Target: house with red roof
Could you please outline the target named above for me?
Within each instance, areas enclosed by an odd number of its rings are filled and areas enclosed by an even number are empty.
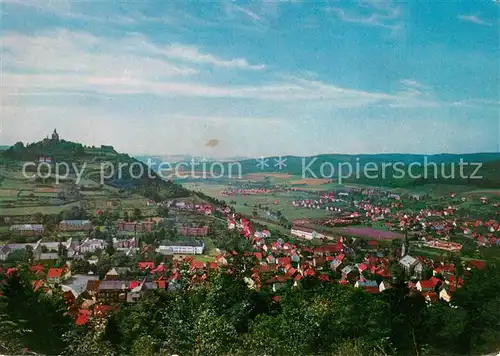
[[[454,288],[456,288],[462,286],[464,283],[464,279],[461,277],[458,278],[458,281],[455,275],[451,275],[446,278],[446,283]]]
[[[44,272],[44,266],[40,264],[36,264],[38,265],[33,265],[29,268],[32,273],[36,274],[40,274]]]
[[[359,273],[362,273],[366,271],[367,269],[368,271],[368,265],[364,263],[359,263],[361,264],[357,264],[357,266]]]
[[[379,287],[371,286],[365,286],[361,288],[366,292],[372,294],[376,294],[380,293]]]
[[[207,268],[210,270],[216,270],[218,268],[218,264],[215,262],[208,262],[207,264]]]
[[[92,314],[92,311],[87,309],[79,309],[77,318],[76,318],[75,323],[77,326],[81,326],[86,325],[89,320]]]
[[[290,280],[290,277],[288,276],[277,275],[266,281],[266,284],[268,284],[272,286],[272,291],[275,292],[276,292],[285,286],[288,280]]]
[[[36,292],[41,289],[47,287],[45,281],[41,280],[33,280],[32,283],[33,291]]]
[[[50,268],[47,273],[47,282],[51,284],[60,284],[62,281],[64,271],[63,268]]]
[[[318,277],[318,278],[321,282],[325,283],[330,281],[329,275],[325,273],[321,273]]]
[[[197,270],[201,270],[205,268],[205,263],[202,261],[197,261],[193,260],[191,263],[191,269],[192,271]]]
[[[160,289],[165,290],[167,288],[168,284],[169,283],[165,280],[161,278],[156,280],[153,282],[157,285],[157,289]]]
[[[95,305],[94,310],[93,308],[93,313],[95,317],[103,317],[107,316],[112,309],[111,306],[105,305]]]
[[[466,269],[471,270],[471,267],[480,270],[485,268],[486,266],[486,262],[481,260],[470,260],[467,262],[469,266],[469,267]]]
[[[299,284],[298,284],[303,278],[304,277],[300,274],[296,274],[294,278],[294,282],[293,286],[296,287],[298,287]]]
[[[433,269],[433,275],[435,276],[438,274],[444,275],[448,274],[452,274],[455,272],[455,268],[454,264],[450,264],[444,265],[446,264],[442,264]]]
[[[155,268],[151,270],[151,273],[154,274],[162,274],[168,271],[168,267],[162,262]]]
[[[435,292],[422,292],[422,295],[425,299],[427,303],[432,303],[438,300],[438,294]]]
[[[417,282],[416,285],[417,290],[421,292],[435,291],[436,287],[443,283],[438,279],[434,277],[432,277],[428,280],[422,280]]]
[[[155,262],[138,262],[137,267],[138,270],[154,270],[155,268]]]
[[[276,264],[276,259],[273,255],[269,255],[266,257],[266,261],[270,264]]]
[[[314,277],[316,275],[316,271],[312,268],[310,268],[306,269],[303,273],[303,276],[306,277]]]

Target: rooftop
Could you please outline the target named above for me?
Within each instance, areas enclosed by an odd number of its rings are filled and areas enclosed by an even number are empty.
[[[198,240],[191,239],[187,239],[185,240],[173,242],[171,241],[164,241],[159,245],[164,246],[186,246],[197,247],[201,247],[203,246],[203,242]]]
[[[100,282],[98,289],[101,290],[124,290],[128,289],[129,283],[128,281],[119,281],[105,280]]]

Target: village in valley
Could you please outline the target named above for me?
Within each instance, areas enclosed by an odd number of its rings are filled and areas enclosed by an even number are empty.
[[[458,187],[418,194],[376,187],[335,185],[330,183],[309,185],[279,176],[280,183],[272,183],[273,174],[229,182],[226,186],[196,182],[197,189],[167,200],[147,198],[139,189],[122,188],[114,182],[99,184],[92,180],[92,173],[79,185],[69,176],[60,186],[49,180],[26,179],[12,166],[3,170],[0,191],[2,208],[0,254],[1,274],[10,276],[25,268],[32,275],[32,290],[48,294],[62,293],[75,324],[81,327],[94,318],[105,318],[124,303],[136,303],[142,298],[160,290],[173,293],[180,288],[198,288],[221,270],[231,269],[235,259],[243,259],[246,272],[245,281],[249,289],[267,292],[277,304],[284,291],[300,290],[305,283],[338,284],[347,288],[358,288],[370,294],[382,294],[397,280],[406,282],[410,293],[420,293],[428,303],[444,302],[453,305],[453,296],[470,273],[484,269],[490,259],[500,255],[500,196],[497,191],[473,191]],[[99,149],[91,149],[85,159],[97,161]],[[53,203],[61,197],[63,191],[65,204]],[[16,204],[16,198],[23,208],[4,208]],[[53,136],[50,142],[59,142],[59,136]],[[201,191],[200,184],[205,184],[206,194]],[[99,153],[109,155],[109,151],[105,148]],[[38,162],[46,162],[48,158],[40,157]],[[183,185],[193,189],[193,182]],[[28,205],[36,199],[38,206]]]

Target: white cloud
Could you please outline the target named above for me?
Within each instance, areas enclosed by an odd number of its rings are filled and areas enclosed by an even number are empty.
[[[64,30],[34,37],[12,33],[3,36],[1,46],[3,52],[4,84],[9,86],[9,70],[19,72],[27,71],[34,74],[32,78],[36,81],[39,72],[47,76],[53,75],[54,79],[67,79],[76,83],[80,81],[85,82],[87,77],[95,77],[120,78],[124,80],[137,77],[153,79],[192,75],[198,73],[197,69],[142,55],[122,50],[120,42],[107,44],[101,39],[85,33],[76,33]],[[26,82],[31,79],[29,73],[26,77]]]
[[[399,20],[401,12],[399,6],[395,6],[391,1],[383,1],[385,0],[373,1],[366,0],[360,2],[358,6],[351,8],[329,7],[325,8],[326,12],[335,14],[337,18],[345,22],[355,23],[370,26],[387,28],[397,32],[402,26]]]
[[[203,74],[203,68],[193,68],[188,65],[208,64],[223,68],[258,69],[243,59],[223,60],[211,54],[203,54],[194,47],[181,45],[160,46],[139,35],[132,35],[124,38],[114,39],[98,37],[87,33],[60,30],[31,37],[15,33],[5,34],[2,38],[2,49],[4,53],[3,94],[32,94],[49,91],[78,92],[109,94],[152,94],[162,96],[179,96],[190,97],[248,99],[287,102],[299,100],[310,100],[336,107],[358,107],[373,104],[390,103],[409,106],[429,104],[403,95],[396,95],[343,88],[317,80],[309,80],[293,77],[284,77],[277,79],[262,77],[265,83],[258,85],[238,85],[224,84],[223,76],[219,78],[217,84],[205,82],[197,73]]]
[[[500,107],[500,100],[478,99],[466,99],[460,101],[454,102],[450,105],[453,106],[461,107],[459,106],[468,107],[478,108],[491,107]]]
[[[104,16],[87,14],[76,10],[78,2],[67,0],[1,0],[0,3],[4,4],[4,10],[7,16],[12,8],[21,10],[22,11],[35,11],[50,14],[67,19],[89,22],[94,22],[103,24],[126,25],[136,24],[139,19],[124,15],[120,15],[115,13],[111,13]],[[87,9],[90,3],[86,2],[85,6]]]
[[[261,16],[258,15],[254,12],[244,7],[236,5],[237,4],[231,4],[230,8],[236,11],[242,12],[244,14],[250,18],[257,21],[261,21],[262,20]]]
[[[229,60],[220,59],[210,54],[201,53],[196,47],[177,44],[172,44],[164,52],[167,56],[195,63],[210,64],[215,66],[233,68],[256,70],[260,70],[265,68],[265,65],[250,65],[244,58],[237,58]]]
[[[424,89],[428,88],[427,86],[415,80],[411,79],[404,79],[400,80],[400,83],[406,86],[415,88]]]
[[[489,26],[493,25],[491,23],[487,21],[482,19],[478,16],[474,15],[459,15],[458,18],[459,19],[466,22],[471,22],[480,25]]]

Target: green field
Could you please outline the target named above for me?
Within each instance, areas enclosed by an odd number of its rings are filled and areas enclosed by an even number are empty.
[[[0,197],[15,197],[19,194],[19,190],[17,189],[2,189],[4,188],[0,189]]]
[[[196,255],[194,258],[195,261],[207,263],[208,262],[215,262],[215,258],[214,256],[200,255]]]
[[[58,206],[51,205],[41,206],[28,206],[24,207],[4,208],[0,208],[0,215],[15,215],[13,216],[29,215],[37,213],[50,214],[59,214],[62,210],[69,209],[76,206],[80,206],[80,202],[73,202],[75,203],[70,203]]]
[[[261,219],[270,220],[265,211],[256,208],[259,204],[263,207],[266,206],[273,211],[281,211],[282,215],[290,220],[302,218],[323,218],[330,215],[323,209],[311,209],[294,207],[291,203],[295,200],[306,199],[310,199],[314,197],[319,198],[319,195],[311,195],[300,191],[294,192],[281,192],[258,195],[250,195],[242,196],[238,195],[232,196],[224,196],[219,194],[222,190],[230,188],[230,185],[199,183],[186,183],[184,187],[195,190],[222,200],[229,204],[231,202],[236,202],[236,204],[231,204],[237,211],[247,215],[252,215],[255,209],[258,212],[257,217]],[[317,185],[316,187],[310,187],[313,191],[318,189]]]

